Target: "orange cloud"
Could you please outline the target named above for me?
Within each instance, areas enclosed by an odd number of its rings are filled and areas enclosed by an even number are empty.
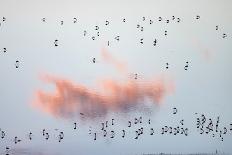
[[[124,74],[128,72],[126,63],[124,62],[122,62],[117,59],[110,54],[108,50],[107,52],[107,49],[103,48],[101,51],[101,55],[104,61],[111,64],[112,65],[117,69],[117,71]]]
[[[129,79],[126,81],[120,82],[115,80],[109,79],[102,79],[97,83],[99,87],[92,89],[86,86],[79,83],[75,83],[69,80],[49,75],[44,75],[41,79],[45,82],[55,85],[55,89],[54,92],[48,92],[41,90],[36,91],[34,100],[33,105],[55,116],[60,117],[69,118],[77,115],[80,113],[84,113],[85,116],[91,119],[94,118],[104,116],[111,112],[121,112],[125,113],[129,112],[131,108],[135,109],[139,106],[146,106],[143,102],[149,101],[158,106],[159,106],[165,96],[173,90],[173,85],[170,83],[166,83],[164,79],[160,78],[145,81],[141,81],[133,79]],[[119,71],[125,71],[125,66],[105,51],[103,51],[103,57],[110,62],[115,65],[116,69],[118,67]]]

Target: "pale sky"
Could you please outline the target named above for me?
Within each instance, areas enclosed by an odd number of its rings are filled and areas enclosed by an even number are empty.
[[[232,122],[231,108],[232,76],[232,51],[232,0],[171,0],[123,1],[101,0],[97,1],[65,0],[50,1],[42,0],[0,0],[0,130],[6,132],[6,137],[0,140],[0,154],[5,154],[6,146],[10,147],[10,154],[37,154],[48,155],[81,154],[113,154],[118,155],[164,153],[209,153],[217,151],[232,154],[232,132],[229,127]],[[148,106],[152,114],[142,110],[138,107],[125,112],[125,116],[111,111],[105,116],[95,121],[86,119],[80,122],[79,118],[71,117],[67,118],[54,116],[51,112],[47,113],[41,109],[32,105],[36,90],[54,91],[55,87],[51,84],[41,81],[40,76],[46,74],[69,80],[76,84],[81,84],[92,90],[96,89],[96,84],[99,79],[111,79],[120,82],[134,78],[134,73],[138,74],[138,81],[145,82],[149,79],[160,78],[173,84],[174,90],[164,95],[161,106]],[[220,116],[220,129],[227,127],[228,130],[222,142],[217,132],[213,138],[212,133],[200,135],[196,127],[196,117],[204,113],[207,119],[212,118],[215,126],[217,117]],[[108,127],[117,132],[114,139],[98,135],[96,142],[88,132],[90,125],[94,132],[100,133],[101,122],[111,120],[114,116],[116,125]],[[128,71],[124,74],[119,73],[112,64],[105,62],[101,56],[101,50],[104,48],[119,61],[126,64]],[[189,129],[189,135],[161,135],[161,128],[165,126],[180,126],[180,119],[184,119],[184,127]],[[143,124],[127,128],[127,121],[143,115],[144,120]],[[138,140],[134,139],[136,130],[142,126],[145,132]],[[45,127],[52,136],[47,142],[42,135],[42,131]],[[61,130],[65,135],[63,141],[59,144],[57,136]],[[124,140],[121,136],[121,129],[126,129],[127,133]],[[14,136],[21,138],[22,142],[14,144]],[[30,131],[34,134],[31,142],[27,137]],[[78,125],[78,130],[73,130],[74,120]],[[95,25],[99,26],[99,36],[97,36]],[[178,109],[177,114],[173,115],[173,107]],[[151,126],[155,131],[154,135],[150,135]],[[58,38],[58,47],[54,46],[54,41]],[[153,40],[157,38],[157,46],[153,46]],[[15,67],[16,61],[19,61],[19,68]],[[120,41],[115,40],[115,36],[120,36]],[[188,61],[188,70],[183,69]],[[73,18],[77,18],[77,22],[73,24]],[[105,25],[105,20],[109,20],[109,25]],[[150,117],[152,124],[146,123]],[[42,18],[46,18],[46,22],[42,22]],[[198,14],[201,19],[195,19]],[[91,62],[96,57],[96,63]],[[180,24],[176,21],[180,17]],[[141,25],[145,29],[140,31]],[[167,70],[166,63],[170,64]],[[161,16],[163,21],[158,21]],[[3,52],[5,47],[8,52]],[[143,39],[143,45],[139,42]],[[87,32],[85,37],[83,31]],[[106,46],[109,40],[110,45]],[[175,16],[174,21],[171,16]],[[152,25],[148,22],[152,20]],[[136,28],[139,23],[140,28]],[[3,17],[7,18],[4,22]],[[227,35],[224,39],[223,34]],[[92,40],[93,35],[96,39]]]

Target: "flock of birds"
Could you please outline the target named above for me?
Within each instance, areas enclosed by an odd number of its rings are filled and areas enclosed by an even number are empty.
[[[180,120],[177,126],[170,126],[166,125],[161,128],[161,130],[157,130],[152,127],[152,122],[150,118],[148,120],[144,120],[142,116],[138,117],[136,117],[133,119],[128,120],[127,125],[125,128],[120,131],[112,130],[115,124],[116,124],[116,120],[113,118],[110,120],[98,123],[97,132],[96,130],[92,131],[92,127],[90,125],[88,134],[92,137],[93,141],[96,141],[100,137],[113,139],[117,136],[120,137],[125,138],[127,134],[131,132],[130,128],[132,129],[134,133],[134,137],[131,137],[136,140],[137,140],[142,136],[145,134],[153,135],[158,134],[163,135],[167,134],[168,135],[181,135],[188,136],[189,134],[189,128],[185,127],[184,126],[184,119]],[[201,114],[195,113],[197,117],[196,120],[196,127],[197,131],[200,135],[205,134],[210,135],[208,134],[212,134],[212,137],[216,137],[217,133],[221,141],[224,141],[223,136],[227,134],[232,133],[232,123],[229,124],[229,126],[224,126],[220,127],[219,125],[220,121],[220,116],[217,117],[216,122],[214,122],[212,118],[207,119],[205,115]],[[56,139],[60,143],[64,140],[65,136],[63,131],[58,130],[60,129],[54,129],[59,132]],[[41,137],[42,136],[47,142],[50,138],[50,133],[46,129],[42,129]],[[13,137],[13,142],[15,145],[23,141],[23,139],[21,139],[17,136]],[[3,141],[7,135],[5,131],[0,128],[1,138]],[[35,136],[31,131],[27,136],[29,141],[32,141]],[[5,155],[10,155],[10,147],[6,145],[5,150]],[[77,130],[78,129],[77,122],[73,122],[73,130]],[[177,108],[173,107],[173,115],[176,115],[178,113]],[[80,115],[85,116],[82,112]]]
[[[218,116],[217,115],[216,122],[211,118],[208,119],[208,122],[206,116],[203,114],[202,113],[200,117],[197,117],[197,122],[196,124],[198,131],[201,135],[204,134],[212,134],[212,137],[215,137],[216,134],[219,134],[219,136],[222,142],[224,140],[223,135],[229,134],[228,133],[228,131],[232,131],[232,123],[230,123],[229,127],[227,127],[225,126],[220,129],[219,126],[220,120],[220,116]]]
[[[114,126],[115,122],[115,119],[111,119],[110,121],[101,122],[100,132],[92,132],[91,126],[89,129],[89,134],[93,136],[93,140],[96,141],[98,137],[103,136],[101,137],[106,137],[115,138],[117,134],[124,138],[126,137],[129,128],[130,128],[134,125],[140,125],[134,132],[135,134],[134,139],[137,139],[146,133],[147,129],[143,127],[144,121],[142,116],[139,117],[132,120],[128,120],[128,124],[126,128],[120,131],[120,134],[113,130],[107,131],[109,126]],[[232,122],[229,127],[223,127],[220,131],[219,127],[220,117],[216,117],[218,118],[215,124],[211,118],[207,120],[204,114],[199,117],[197,117],[197,121],[196,126],[200,134],[208,134],[212,133],[212,136],[215,137],[217,132],[223,142],[223,135],[225,135],[232,131]],[[179,135],[177,134],[188,136],[189,132],[188,128],[184,127],[184,119],[181,119],[178,126],[170,126],[166,125],[161,128],[161,132],[156,130],[152,127],[148,129],[149,135],[153,135],[160,132],[161,135],[167,134],[172,135]],[[181,18],[173,16],[172,15],[171,19],[163,19],[162,17],[158,17],[158,22],[164,21],[166,23],[174,22],[179,23],[181,22]],[[46,129],[42,129],[42,135],[46,141],[50,139],[50,133]],[[92,40],[96,40],[100,35],[100,31],[99,30],[100,28],[97,24],[94,29],[96,31],[96,35],[91,37]],[[60,143],[64,140],[65,136],[63,130],[58,135],[58,142]],[[1,139],[4,140],[8,133],[0,128]],[[144,31],[144,26],[138,23],[135,28],[142,32]],[[13,139],[14,144],[18,144],[23,140],[16,136]],[[10,147],[6,145],[5,150],[5,155],[10,155]],[[142,21],[147,21],[148,21],[151,26],[154,22],[154,20],[147,20],[146,17],[142,17]],[[34,137],[33,133],[29,131],[28,138],[31,142]],[[15,67],[18,68],[21,66],[19,60],[15,60]],[[54,42],[54,46],[57,47],[59,46],[59,40],[55,38]],[[6,17],[3,17],[0,23],[0,28],[6,21]],[[186,61],[184,68],[184,70],[188,70],[189,66],[189,61]],[[153,46],[158,46],[158,40],[157,38],[153,40]],[[77,130],[77,122],[73,122],[73,130]],[[89,34],[85,29],[83,33],[84,38]],[[118,35],[113,38],[117,41],[120,41],[120,36]],[[139,43],[144,45],[144,38],[140,38]],[[7,48],[5,47],[1,49],[3,53],[7,53]],[[173,108],[173,115],[177,114],[177,108]],[[222,37],[223,39],[227,38],[227,34],[223,32]],[[78,18],[73,18],[73,22],[74,24],[78,22]],[[105,20],[105,26],[109,25],[111,21]],[[169,69],[170,65],[167,61],[165,69]],[[216,25],[214,30],[218,31],[220,26]],[[164,36],[168,36],[168,32],[166,29],[164,32]],[[92,58],[92,63],[96,63],[96,57]],[[196,15],[196,20],[200,20],[200,15]],[[146,122],[151,126],[151,118]],[[47,22],[46,18],[42,18],[42,22]],[[121,22],[126,23],[126,19],[124,17]],[[60,25],[64,25],[64,20],[60,21]],[[110,46],[110,41],[107,41],[107,46]],[[135,74],[135,79],[138,79],[138,74]],[[82,117],[85,114],[81,113]]]
[[[157,21],[160,22],[164,21],[167,24],[171,22],[175,22],[178,23],[182,22],[181,19],[181,18],[173,16],[169,19],[165,19],[161,17],[158,17]],[[94,30],[96,31],[96,35],[91,36],[92,41],[93,40],[96,40],[100,35],[100,30],[99,32],[100,26],[96,25],[95,26]],[[150,25],[154,24],[155,20],[149,19],[145,18],[147,17],[142,17],[142,20],[143,22],[148,21]],[[136,27],[139,31],[143,32],[144,30],[144,26],[141,24],[137,24]],[[0,22],[0,28],[6,21],[6,17],[2,17],[2,22]],[[56,39],[54,41],[54,46],[57,47],[59,46],[59,41],[60,40]],[[157,46],[158,40],[156,37],[153,41],[153,46]],[[15,67],[18,68],[19,68],[20,64],[19,60],[16,60],[15,63]],[[184,70],[188,70],[189,66],[189,62],[187,60],[185,67],[184,65]],[[120,41],[120,36],[118,35],[113,38],[117,41]],[[74,24],[78,22],[78,20],[75,16],[73,19],[73,22]],[[88,33],[87,30],[84,30],[83,32],[83,36],[87,36]],[[165,69],[169,69],[170,64],[167,61]],[[227,38],[227,34],[226,33],[222,33],[222,38]],[[140,44],[144,44],[144,38],[140,38]],[[109,25],[110,23],[110,21],[106,20],[105,22],[105,26]],[[168,31],[166,29],[164,32],[164,36],[166,36],[168,35]],[[96,63],[96,59],[95,57],[91,59],[93,63]],[[200,16],[198,15],[196,15],[195,19],[198,20],[200,20]],[[216,31],[220,30],[219,29],[219,25],[216,25],[215,28]],[[7,50],[5,46],[2,50],[4,53],[8,51]],[[47,22],[47,20],[44,16],[44,18],[42,18],[42,22]],[[60,25],[64,25],[64,21],[62,19],[60,22]],[[124,17],[121,22],[126,23],[126,19]],[[107,46],[110,46],[110,41],[107,41]]]
[[[6,17],[3,17],[2,19],[2,23],[0,21],[0,27],[3,25],[1,24],[7,22],[6,21]],[[18,68],[19,68],[19,60],[16,60],[15,63],[15,67]],[[7,48],[5,46],[2,50],[3,53],[6,53],[7,52]],[[1,52],[1,51],[0,50],[0,52]]]

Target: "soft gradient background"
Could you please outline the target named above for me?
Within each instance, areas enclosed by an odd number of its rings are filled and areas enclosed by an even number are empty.
[[[232,87],[232,63],[231,59],[232,55],[232,0],[161,0],[139,1],[133,0],[123,1],[103,0],[93,1],[87,0],[83,1],[77,0],[42,0],[38,1],[32,0],[0,0],[0,17],[6,17],[6,22],[1,21],[0,32],[0,128],[7,132],[7,137],[0,141],[0,153],[4,152],[5,146],[9,146],[17,154],[42,154],[47,155],[54,154],[58,155],[69,154],[132,154],[168,152],[175,153],[213,152],[217,149],[222,152],[231,153],[232,136],[230,131],[225,137],[223,142],[218,138],[212,138],[212,136],[200,135],[196,131],[196,119],[195,112],[203,113],[210,118],[216,119],[219,115],[221,119],[221,126],[232,123],[232,101],[231,97]],[[57,118],[43,112],[31,106],[33,95],[36,89],[53,89],[39,80],[39,74],[44,73],[54,74],[91,87],[99,76],[120,79],[120,75],[111,67],[100,61],[100,50],[107,45],[108,39],[110,42],[109,51],[119,59],[126,62],[132,74],[138,73],[140,78],[145,79],[157,75],[166,75],[174,80],[176,88],[174,93],[165,97],[163,105],[151,116],[144,115],[144,118],[151,117],[153,126],[158,132],[163,125],[178,125],[180,119],[185,119],[185,126],[190,129],[189,136],[162,136],[158,134],[149,137],[148,131],[149,127],[147,124],[147,133],[138,140],[134,140],[132,129],[131,136],[124,139],[120,137],[106,140],[102,138],[95,141],[88,133],[88,127],[100,128],[99,124],[92,122],[87,122],[79,126],[77,131],[73,131],[73,119],[67,119]],[[127,118],[120,117],[115,114],[111,114],[118,120],[114,128],[120,130],[126,127]],[[33,141],[26,140],[16,145],[12,142],[15,135],[25,140],[30,130],[34,135]],[[50,141],[45,141],[40,135],[43,127],[54,134]],[[165,19],[171,19],[172,15],[181,18],[180,23],[170,21],[170,23],[158,22],[159,15]],[[55,137],[56,128],[65,132],[65,140],[60,144]],[[94,29],[96,24],[100,27],[100,37],[94,41],[90,38],[96,33]],[[140,32],[135,28],[138,23],[144,26],[144,32]],[[189,70],[184,71],[185,61],[189,61]],[[144,114],[130,113],[130,119]],[[172,107],[177,107],[178,111],[177,115],[172,114]],[[55,39],[59,39],[59,46],[55,48],[53,43]],[[154,38],[158,39],[157,47],[152,46]],[[93,56],[99,61],[95,64],[91,63]],[[19,60],[19,69],[15,68],[15,60]],[[121,37],[119,43],[113,38],[118,35]],[[74,16],[78,19],[77,24],[72,23]],[[140,38],[144,38],[144,45],[139,44]],[[105,20],[109,20],[111,25],[105,26]],[[154,23],[150,26],[148,19],[153,19]],[[41,21],[42,17],[46,17],[46,24]],[[88,33],[86,37],[82,36],[85,29]],[[222,39],[223,33],[227,34],[228,38]],[[168,36],[164,36],[164,30],[168,30]],[[60,25],[60,20],[64,20],[64,26]],[[3,47],[7,47],[7,52],[3,53]],[[200,20],[196,20],[196,15],[200,15]],[[167,61],[170,69],[165,69]],[[219,31],[215,30],[216,25],[219,25]],[[147,21],[141,21],[144,15]],[[121,22],[126,17],[126,23]],[[110,116],[104,120],[110,119]]]

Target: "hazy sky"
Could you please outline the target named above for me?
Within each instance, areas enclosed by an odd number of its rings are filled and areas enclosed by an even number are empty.
[[[9,145],[11,154],[42,154],[46,155],[83,154],[133,154],[169,152],[174,153],[210,152],[218,151],[232,154],[232,133],[229,129],[232,119],[231,109],[232,75],[232,51],[232,0],[178,0],[122,1],[102,0],[98,1],[62,0],[52,1],[42,0],[0,0],[0,119],[0,130],[6,132],[6,137],[0,140],[0,153],[5,153],[5,147]],[[223,140],[220,139],[219,134],[200,135],[196,127],[196,117],[205,114],[207,121],[210,117],[215,123],[218,116],[220,116],[220,128],[227,127],[228,131]],[[184,127],[189,128],[189,135],[161,135],[161,128],[165,126],[180,126],[180,119],[184,119]],[[100,137],[101,122],[111,119],[115,118],[116,125],[108,127],[117,132],[115,139]],[[80,110],[75,101],[83,101],[81,108],[95,117],[91,112],[106,113],[102,117],[95,120],[86,118],[81,122],[77,117],[70,117]],[[61,95],[49,95],[48,99],[44,99],[45,104],[40,100],[39,106],[33,105],[38,90],[45,92],[56,93]],[[143,115],[144,123],[128,129],[127,121]],[[142,126],[144,127],[144,133],[138,140],[134,139],[136,130]],[[43,127],[52,135],[47,142],[42,135]],[[94,136],[88,133],[90,125],[94,133],[99,131],[99,137],[94,141]],[[61,130],[65,135],[64,140],[59,144],[57,136]],[[99,81],[103,81],[105,89],[99,94]],[[121,136],[121,129],[126,129],[127,133],[124,140]],[[105,48],[110,57],[104,59],[102,52]],[[31,130],[33,134],[33,141],[28,141],[28,134]],[[14,136],[21,138],[22,142],[14,144]],[[162,103],[157,102],[157,93],[161,93]],[[78,122],[78,130],[73,130],[73,121]],[[40,78],[47,75],[57,79],[49,80]],[[150,136],[150,127],[155,129],[155,134]],[[178,109],[177,115],[173,115],[174,106]],[[154,87],[158,89],[154,94],[150,93]],[[89,110],[85,105],[93,106],[93,111]],[[74,103],[71,108],[63,103],[70,103]],[[157,45],[153,47],[153,41],[157,38]],[[58,39],[58,46],[54,46],[54,41]],[[19,68],[15,67],[16,61],[19,61]],[[120,36],[120,41],[115,40],[115,36]],[[183,69],[188,61],[188,70]],[[152,124],[146,123],[150,117]],[[110,21],[109,25],[105,25],[106,20]],[[77,23],[73,22],[73,18],[77,18]],[[99,30],[95,30],[95,25],[99,26]],[[136,73],[138,80],[133,79]],[[65,81],[69,84],[58,84]],[[46,22],[42,22],[42,18],[46,18]],[[195,19],[198,14],[201,19]],[[96,58],[96,64],[91,61]],[[108,93],[114,94],[108,98]],[[63,89],[68,92],[62,94]],[[161,16],[163,21],[158,21]],[[181,22],[176,22],[179,17]],[[143,39],[143,45],[139,42]],[[144,97],[146,101],[140,101]],[[108,105],[102,105],[103,101]],[[150,105],[150,101],[156,103]],[[132,107],[128,111],[127,106]],[[85,37],[83,31],[87,32]],[[168,62],[168,69],[165,68]],[[174,21],[171,16],[175,16]],[[3,17],[7,18],[4,22]],[[151,25],[150,20],[154,21]],[[141,25],[138,29],[137,24]],[[224,39],[223,34],[227,35]],[[54,84],[58,85],[57,89]],[[196,111],[199,115],[195,115]]]

